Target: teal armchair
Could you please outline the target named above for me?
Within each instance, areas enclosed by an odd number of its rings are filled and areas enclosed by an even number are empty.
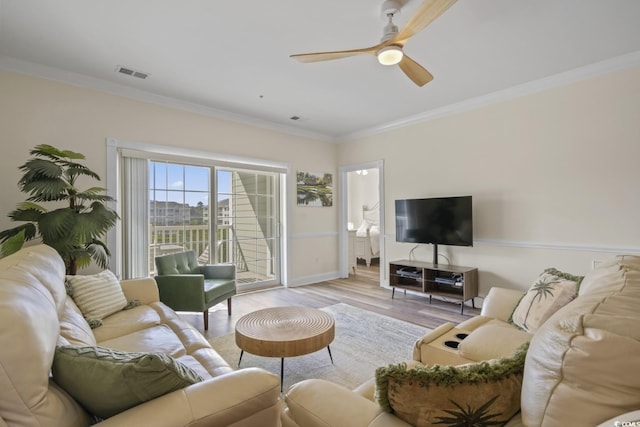
[[[236,269],[234,264],[223,264],[199,265],[195,253],[191,251],[186,251],[155,257],[156,273],[155,279],[159,288],[160,301],[176,311],[196,311],[203,312],[204,318],[204,329],[208,331],[208,312],[209,308],[227,299],[228,315],[231,316],[231,297],[236,294]]]

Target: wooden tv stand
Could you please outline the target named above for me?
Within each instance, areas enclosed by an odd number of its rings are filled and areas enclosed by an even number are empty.
[[[433,295],[448,301],[460,303],[462,315],[465,301],[471,300],[473,308],[475,308],[474,298],[478,296],[478,268],[440,264],[436,265],[432,263],[406,260],[398,260],[389,263],[389,284],[393,289],[392,298],[394,297],[396,288],[415,291],[428,294],[430,303]]]

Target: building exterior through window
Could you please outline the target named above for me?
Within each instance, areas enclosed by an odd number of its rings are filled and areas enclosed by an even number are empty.
[[[269,172],[197,166],[159,161],[149,161],[149,271],[153,274],[155,256],[186,250],[193,250],[201,263],[234,263],[237,267],[238,286],[274,281],[278,279],[279,248],[277,232],[278,174]],[[211,211],[215,211],[214,222],[210,221]]]

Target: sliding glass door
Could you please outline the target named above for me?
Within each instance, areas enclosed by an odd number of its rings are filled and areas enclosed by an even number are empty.
[[[181,164],[162,161],[149,161],[149,271],[153,274],[155,256],[186,250],[194,250],[201,264],[212,263],[233,263],[237,266],[238,289],[256,287],[278,282],[279,249],[277,228],[278,220],[278,173]]]
[[[238,283],[239,287],[252,287],[256,284],[264,285],[278,280],[279,253],[277,221],[278,193],[277,174],[265,172],[225,168],[216,168],[216,186],[217,216],[215,227],[215,254],[217,262],[231,262],[237,265]]]

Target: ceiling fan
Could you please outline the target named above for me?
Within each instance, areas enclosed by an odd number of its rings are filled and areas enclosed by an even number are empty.
[[[384,28],[381,40],[377,45],[360,49],[326,52],[322,52],[290,55],[290,57],[304,63],[339,59],[361,54],[371,54],[377,56],[379,62],[384,65],[393,65],[398,64],[401,69],[416,85],[422,86],[434,79],[426,69],[410,58],[403,51],[404,45],[411,37],[428,25],[458,0],[425,0],[410,19],[402,30],[398,32],[398,27],[393,23],[392,19],[399,11],[402,5],[399,0],[386,0],[382,6],[382,14],[389,20]]]

